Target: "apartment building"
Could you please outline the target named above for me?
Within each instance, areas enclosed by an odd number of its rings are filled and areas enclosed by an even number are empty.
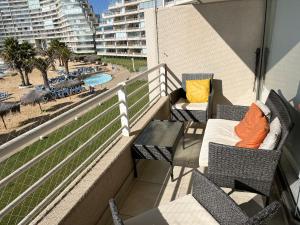
[[[144,14],[145,9],[155,7],[155,3],[158,6],[162,6],[163,0],[156,1],[152,0],[148,1],[142,0],[114,0],[109,6],[107,12],[103,13],[100,22],[100,24],[96,32],[96,49],[98,55],[109,56],[143,57],[147,56],[145,27]]]
[[[96,49],[98,55],[109,56],[123,56],[142,57],[146,57],[146,39],[145,34],[144,11],[142,4],[143,0],[116,0],[111,3],[108,8],[108,11],[102,14],[100,21],[100,24],[96,32]]]
[[[0,0],[0,50],[3,45],[4,39],[7,37],[16,37],[20,42],[27,41],[39,48],[45,48],[52,39],[58,39],[63,42],[67,43],[73,52],[78,53],[95,53],[95,43],[94,38],[95,30],[94,28],[98,20],[87,0]]]
[[[102,14],[99,26],[96,30],[96,50],[98,55],[107,56],[143,57],[147,57],[145,22],[145,18],[144,14],[145,10],[153,8],[171,7],[172,6],[191,2],[191,0],[113,0],[108,8],[108,11]],[[154,21],[150,21],[151,24]]]

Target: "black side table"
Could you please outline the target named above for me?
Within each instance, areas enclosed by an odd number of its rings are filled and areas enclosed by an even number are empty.
[[[136,160],[142,159],[153,160],[163,160],[169,162],[171,166],[171,177],[173,181],[173,159],[179,140],[183,137],[184,133],[184,124],[179,121],[157,120],[153,120],[148,124],[142,132],[137,138],[134,142],[132,148],[132,154],[134,165],[134,174],[137,178],[137,173]]]

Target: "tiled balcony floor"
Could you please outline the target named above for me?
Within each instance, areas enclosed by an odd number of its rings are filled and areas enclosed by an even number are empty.
[[[174,175],[175,181],[172,182],[170,176],[170,168],[168,163],[163,161],[157,161],[141,160],[138,166],[138,178],[134,178],[131,188],[123,204],[119,206],[120,210],[120,213],[124,219],[130,218],[150,209],[174,200],[191,192],[191,168],[178,167],[174,167]],[[233,192],[230,196],[245,210],[248,215],[253,215],[263,207],[263,198],[259,195],[246,192]],[[200,149],[203,133],[202,129],[196,128],[198,129],[189,129],[188,133],[185,137],[185,148],[193,148]],[[269,223],[273,225],[281,225],[288,224],[284,222],[283,213],[281,212]],[[182,144],[180,142],[177,148],[182,148]],[[203,172],[203,167],[198,169]],[[226,189],[228,193],[231,189]]]

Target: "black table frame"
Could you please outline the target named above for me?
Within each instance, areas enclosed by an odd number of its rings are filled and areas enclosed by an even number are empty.
[[[171,167],[171,179],[174,180],[173,171],[173,159],[176,149],[181,138],[184,138],[184,123],[177,121],[171,121],[165,120],[161,121],[157,120],[154,120],[149,123],[138,137],[133,144],[131,154],[132,152],[132,156],[134,165],[134,176],[136,177],[138,176],[137,169],[137,160],[143,159],[150,160],[161,160],[169,162]],[[158,122],[165,123],[163,122],[172,123],[178,123],[172,129],[173,135],[176,135],[176,139],[167,146],[161,145],[155,143],[151,143],[143,144],[141,140],[138,144],[137,141],[141,135],[151,135],[151,133],[146,133],[148,127],[154,122]],[[163,132],[163,138],[168,138],[168,129]],[[153,128],[152,132],[156,131]],[[184,146],[184,140],[183,142],[183,148]]]

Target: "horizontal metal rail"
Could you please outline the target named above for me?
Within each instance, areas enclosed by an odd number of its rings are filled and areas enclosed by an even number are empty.
[[[133,116],[130,120],[131,124],[133,122],[140,117],[140,114],[139,113],[143,111],[153,103],[153,102],[158,100],[160,96],[161,93],[158,93],[153,99],[145,104],[146,105],[142,107],[136,114],[136,115]]]
[[[124,88],[124,83],[126,85],[138,80],[163,67],[166,69],[166,64],[162,63],[154,67],[149,70],[135,76],[121,84],[101,94],[94,97],[66,112],[15,138],[0,146],[0,162],[11,155],[21,150],[27,145],[37,140],[40,136],[44,136],[72,121],[75,117],[79,116],[111,97]],[[95,134],[82,144],[65,158],[43,175],[22,193],[0,210],[0,219],[6,215],[40,187],[52,176],[56,173],[71,160],[88,146],[95,142],[96,138],[102,134],[125,115],[121,113]],[[90,126],[101,117],[109,113],[122,103],[119,98],[119,101],[103,111],[93,118],[76,129],[53,145],[49,147],[41,153],[22,165],[0,181],[0,188],[3,188],[24,172],[31,168],[58,148],[73,138],[83,130]],[[63,188],[95,158],[100,154],[103,148],[112,142],[119,135],[125,126],[121,124],[121,128],[115,132],[82,163],[69,175],[48,195],[30,212],[25,216],[19,224],[26,224],[43,209],[46,205],[52,201]],[[139,117],[144,110],[155,101],[156,101],[161,94],[160,91],[152,100],[147,102],[129,121],[129,125],[130,127],[130,122]],[[160,78],[160,76],[157,76],[139,87],[129,94],[125,93],[126,97],[132,96],[142,89],[147,87],[151,83]],[[148,96],[160,87],[158,84],[156,87],[137,100],[129,107],[126,109],[131,109],[137,105]]]
[[[103,150],[105,148],[113,141],[119,136],[120,136],[122,128],[118,130],[109,138],[94,152],[81,164],[67,177],[56,188],[45,198],[28,214],[17,224],[20,225],[24,225],[31,221],[35,216],[51,202],[63,188],[71,182],[73,178],[79,174],[83,169],[89,165],[90,165],[91,161],[95,160],[95,159],[99,153],[100,154]]]
[[[156,76],[156,77],[152,79],[149,81],[148,80],[148,84],[149,84],[156,80],[160,78],[160,76]]]
[[[147,82],[141,86],[133,91],[129,94],[127,94],[127,98],[128,98],[134,95],[139,91],[145,88],[146,87],[148,87],[148,82]]]
[[[133,104],[129,107],[127,108],[130,109],[131,109],[141,102],[143,99],[147,97],[157,89],[161,87],[159,86],[156,87],[149,92],[144,95],[144,96],[139,99]]]
[[[110,112],[114,109],[120,104],[118,101],[117,103],[113,105],[83,125],[78,128],[62,139],[53,145],[51,146],[40,154],[33,158],[31,160],[24,164],[9,175],[0,181],[0,188],[1,188],[10,182],[18,176],[29,169],[34,165],[38,163],[41,160],[53,152],[59,147],[72,138],[82,131],[82,129],[84,129],[91,125],[94,122],[105,115]]]
[[[137,92],[148,86],[150,86],[148,85],[159,78],[159,76],[158,76],[153,79],[149,81],[140,87],[129,94],[126,96],[129,97],[133,95]]]
[[[7,142],[1,145],[0,146],[0,162],[2,161],[11,155],[17,152],[22,150],[25,146],[34,141],[39,139],[40,136],[45,136],[54,130],[62,126],[67,122],[72,120],[76,116],[80,115],[82,113],[87,111],[87,109],[94,107],[97,103],[105,101],[109,97],[116,93],[116,92],[122,88],[122,86],[118,85],[107,91],[94,97],[81,104],[76,106],[70,110],[69,110],[46,122],[34,128],[27,132],[22,134]],[[166,64],[162,63],[146,71],[131,78],[124,83],[129,84],[149,74],[162,67],[167,68]]]
[[[167,65],[164,63],[162,63],[144,72],[133,77],[129,80],[125,81],[126,84],[129,84],[141,78],[142,77],[143,77],[150,74],[151,73],[162,67],[164,67]]]
[[[0,218],[4,217],[4,216],[12,210],[17,205],[21,202],[28,196],[32,193],[44,183],[46,182],[49,177],[56,173],[60,169],[74,157],[85,148],[93,142],[96,137],[100,135],[110,127],[115,122],[123,116],[124,115],[120,115],[117,117],[104,127],[95,134],[84,143],[80,146],[63,160],[49,171],[37,181],[26,190],[20,195],[11,202],[4,208],[0,211]]]
[[[40,136],[44,136],[56,129],[64,125],[66,121],[70,121],[76,116],[83,112],[86,112],[88,109],[93,107],[99,103],[105,101],[109,97],[115,94],[119,90],[122,88],[119,85],[105,92],[94,97],[64,113],[59,115],[56,117],[44,123],[39,126],[34,128],[27,132],[5,143],[0,146],[0,161],[2,161],[5,156],[10,154],[11,152],[15,153],[16,149],[22,150],[21,147],[25,146],[35,140],[38,140]]]

